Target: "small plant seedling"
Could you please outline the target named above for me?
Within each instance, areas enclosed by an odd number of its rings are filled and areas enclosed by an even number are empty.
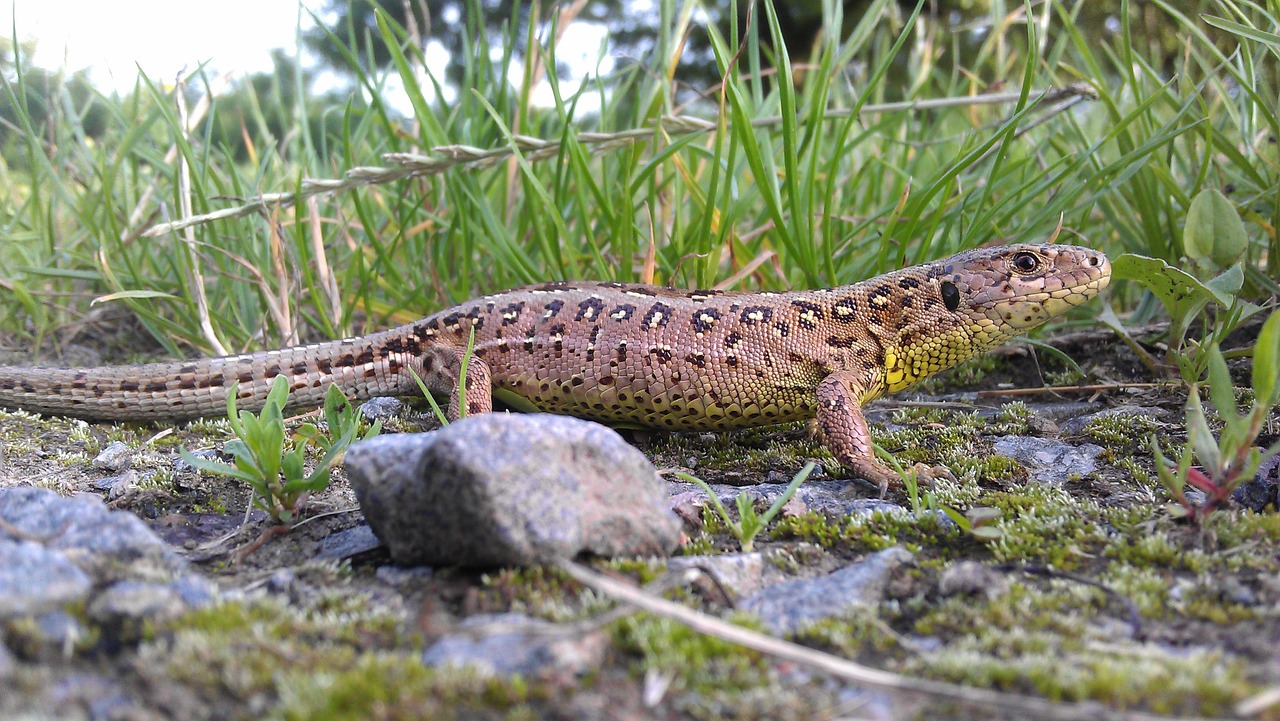
[[[913,513],[917,516],[926,511],[936,509],[936,499],[932,491],[926,491],[922,496],[918,476],[914,468],[910,470],[905,469],[895,457],[878,444],[873,443],[873,449],[877,455],[888,463],[901,478]]]
[[[302,441],[287,451],[283,412],[288,400],[288,381],[283,377],[277,377],[261,412],[238,411],[236,407],[236,384],[228,391],[227,416],[236,438],[226,444],[224,450],[234,458],[231,464],[199,458],[183,448],[181,454],[186,462],[198,470],[240,479],[254,490],[254,504],[266,512],[277,523],[290,524],[296,519],[310,494],[327,488],[333,467],[340,461],[346,449],[358,436],[359,417],[349,401],[336,386],[329,386],[322,413],[329,428],[326,434],[313,424],[306,424],[297,432]],[[323,456],[311,472],[306,474],[304,467],[305,447],[313,443],[323,451]],[[380,423],[375,423],[361,438],[370,438],[380,432]]]
[[[1003,537],[1003,531],[989,524],[999,519],[1002,514],[1000,509],[980,506],[971,508],[963,513],[956,509],[944,505],[941,510],[963,531],[981,540],[988,541],[997,540]]]
[[[799,471],[782,494],[778,497],[764,514],[756,514],[751,496],[744,491],[735,498],[739,520],[735,522],[706,482],[692,475],[678,471],[674,474],[683,480],[697,484],[709,497],[716,511],[738,541],[743,552],[750,553],[754,548],[754,539],[781,510],[817,466],[811,460]]]
[[[1233,386],[1225,359],[1216,343],[1206,348],[1209,395],[1224,425],[1218,439],[1214,438],[1200,399],[1198,382],[1191,385],[1186,408],[1188,436],[1176,463],[1164,456],[1154,433],[1149,438],[1160,480],[1178,505],[1171,507],[1171,512],[1198,524],[1218,506],[1227,501],[1241,483],[1253,477],[1262,462],[1280,452],[1280,441],[1264,451],[1255,445],[1273,405],[1280,401],[1280,312],[1276,312],[1263,324],[1254,349],[1254,362],[1252,372],[1253,404],[1247,413],[1241,414],[1237,408]],[[1206,493],[1204,504],[1196,505],[1187,498],[1184,491],[1188,483]],[[1193,460],[1198,460],[1202,467],[1193,467]]]

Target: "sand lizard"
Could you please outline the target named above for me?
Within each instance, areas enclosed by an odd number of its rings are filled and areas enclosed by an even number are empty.
[[[965,252],[942,260],[894,271],[853,285],[795,292],[735,292],[675,289],[619,282],[551,282],[477,298],[410,324],[360,337],[250,354],[129,366],[82,368],[0,367],[0,406],[100,420],[179,420],[224,414],[227,390],[236,385],[240,409],[259,408],[276,375],[290,379],[294,407],[317,406],[331,383],[353,398],[410,394],[418,390],[409,369],[418,373],[433,392],[451,396],[449,415],[456,419],[462,402],[471,414],[491,411],[494,399],[520,399],[538,409],[611,423],[678,430],[718,430],[817,418],[826,445],[844,466],[883,487],[899,482],[897,474],[875,458],[861,404],[886,393],[901,390],[1000,344],[1092,298],[1109,283],[1110,263],[1100,251],[1064,245],[1009,245]],[[457,374],[472,327],[476,338],[465,391],[459,394]],[[919,467],[934,478],[946,469]]]

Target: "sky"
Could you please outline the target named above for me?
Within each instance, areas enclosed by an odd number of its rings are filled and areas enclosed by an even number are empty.
[[[320,9],[323,0],[222,0],[214,3],[185,0],[0,0],[0,20],[6,22],[5,35],[15,24],[20,41],[35,41],[34,65],[53,70],[77,71],[88,68],[91,82],[102,91],[128,92],[134,87],[139,68],[153,81],[169,85],[183,69],[190,71],[205,62],[212,75],[229,74],[233,77],[272,70],[270,50],[284,47],[291,55],[296,48],[298,27],[309,28],[313,20],[304,8]],[[579,22],[570,27],[557,56],[571,68],[574,82],[594,71],[609,72],[613,59],[599,55],[605,36],[604,27]],[[432,71],[441,72],[449,56],[438,43],[429,42],[425,56]],[[535,93],[535,104],[551,105],[550,87],[543,83]],[[387,86],[393,96],[400,83],[391,81]],[[386,98],[396,107],[399,97]],[[519,70],[515,69],[513,80],[518,82]]]
[[[20,41],[36,41],[35,66],[73,71],[88,67],[92,81],[101,89],[125,91],[133,87],[139,67],[153,80],[170,83],[183,68],[193,69],[206,60],[221,72],[255,72],[271,70],[270,49],[280,47],[293,48],[299,20],[299,3],[294,0],[224,0],[214,3],[179,0],[0,0],[0,16],[6,24],[6,36],[15,25]],[[304,6],[319,7],[319,1],[305,1]],[[301,20],[308,25],[311,18],[304,13]]]

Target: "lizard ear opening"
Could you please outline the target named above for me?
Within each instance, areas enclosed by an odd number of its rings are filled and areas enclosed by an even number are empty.
[[[948,311],[955,311],[959,307],[960,301],[960,294],[958,289],[955,284],[949,281],[944,281],[941,285],[941,294],[943,302]]]

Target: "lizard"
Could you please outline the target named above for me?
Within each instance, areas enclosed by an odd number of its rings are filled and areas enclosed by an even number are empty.
[[[935,262],[903,268],[851,285],[788,292],[688,290],[621,282],[554,281],[479,297],[405,325],[358,337],[255,353],[137,365],[70,368],[0,366],[0,406],[99,421],[185,420],[223,414],[232,387],[240,409],[260,410],[276,376],[290,381],[290,408],[318,406],[332,383],[353,400],[416,392],[415,372],[432,393],[449,396],[448,418],[492,411],[494,397],[545,412],[567,414],[611,424],[689,431],[722,430],[816,418],[825,445],[845,468],[885,489],[900,484],[900,476],[876,457],[862,405],[882,395],[899,391],[1003,343],[1095,297],[1109,282],[1111,265],[1103,253],[1088,248],[1053,244],[1015,244],[970,250]],[[928,480],[950,476],[948,469],[915,464]],[[465,357],[465,388],[457,387]]]

